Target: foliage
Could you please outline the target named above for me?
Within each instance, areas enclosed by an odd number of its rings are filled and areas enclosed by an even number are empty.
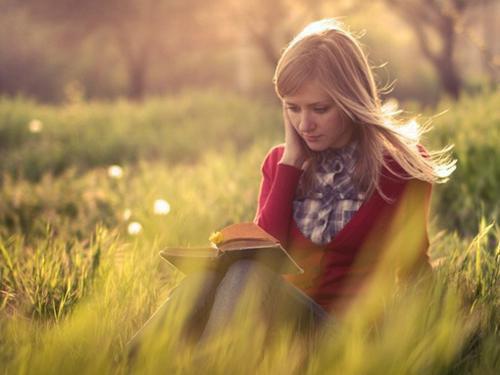
[[[277,57],[287,41],[310,21],[327,16],[339,16],[358,33],[366,29],[366,50],[375,66],[386,65],[391,80],[397,76],[399,87],[392,93],[400,98],[418,97],[421,102],[434,103],[439,96],[439,81],[464,81],[464,90],[479,79],[494,84],[499,80],[494,46],[495,20],[500,8],[492,1],[481,0],[479,7],[473,6],[472,1],[383,1],[343,0],[331,1],[291,0],[242,2],[233,0],[221,0],[209,3],[198,0],[111,0],[107,1],[43,0],[1,0],[0,5],[0,86],[0,95],[28,95],[42,101],[63,102],[66,87],[76,81],[82,85],[84,96],[91,98],[118,98],[124,95],[137,98],[159,94],[169,94],[191,87],[205,88],[214,86],[239,90],[252,95],[265,93],[268,98],[272,96],[271,77]],[[463,13],[464,5],[470,3],[471,12]],[[428,46],[421,51],[432,51],[425,53],[419,52],[419,44]],[[397,17],[400,8],[407,17]],[[438,48],[443,42],[449,48]],[[458,54],[452,54],[454,44]],[[472,12],[475,7],[481,14]]]
[[[434,129],[429,135],[429,140],[435,147],[454,144],[454,149],[453,153],[458,162],[457,169],[453,175],[450,182],[436,188],[435,209],[439,217],[440,224],[445,228],[458,230],[462,233],[472,235],[478,226],[481,217],[485,216],[488,221],[500,222],[500,211],[498,203],[498,197],[500,177],[500,152],[498,146],[500,142],[500,113],[497,108],[500,100],[500,91],[490,93],[486,92],[476,96],[463,96],[457,105],[453,105],[449,102],[442,102],[435,112],[448,111],[433,121]]]
[[[42,106],[19,99],[0,98],[0,145],[1,149],[0,172],[25,177],[30,180],[37,180],[46,172],[57,174],[71,166],[82,170],[98,166],[135,162],[140,159],[153,159],[171,162],[195,162],[207,150],[224,150],[228,148],[244,149],[253,142],[257,134],[262,134],[266,137],[275,136],[280,129],[276,124],[279,120],[279,115],[272,106],[261,104],[255,104],[250,100],[214,90],[203,92],[187,92],[176,98],[152,99],[140,105],[124,101],[112,103],[78,102],[61,107]],[[30,132],[30,123],[34,118],[42,122],[43,130],[39,132]]]
[[[489,180],[485,173],[497,173],[498,152],[492,147],[498,140],[495,111],[498,93],[486,93],[476,98],[464,97],[458,105],[442,103],[450,112],[434,120],[435,130],[430,137],[434,148],[454,141],[459,168],[449,183],[438,188],[433,204],[439,219],[433,232],[430,252],[435,274],[430,278],[420,277],[407,284],[378,283],[345,319],[333,325],[311,341],[286,328],[269,338],[265,324],[246,315],[211,344],[196,350],[182,341],[178,333],[182,311],[178,311],[131,362],[127,359],[127,342],[182,278],[156,255],[167,244],[205,245],[211,232],[230,223],[252,219],[255,210],[262,157],[280,138],[279,109],[218,93],[193,93],[178,97],[150,100],[139,106],[125,102],[109,103],[79,103],[58,108],[42,106],[20,99],[0,102],[3,177],[0,193],[0,361],[4,373],[138,373],[179,372],[236,373],[455,374],[493,374],[498,368],[500,229],[494,222],[498,179]],[[171,209],[167,214],[153,211],[156,199],[168,200]],[[47,158],[37,172],[29,174],[28,156],[34,160]],[[32,134],[27,127],[32,118],[41,119],[42,129]],[[141,223],[141,231],[129,232],[130,223]],[[110,173],[109,164],[120,164],[119,173]],[[473,234],[469,237],[453,228],[451,222],[459,229]],[[58,144],[59,155],[49,153]],[[476,212],[481,203],[486,211]],[[478,224],[469,219],[474,215]]]
[[[218,91],[205,92],[193,91],[174,97],[152,99],[140,105],[124,101],[105,103],[76,101],[63,107],[44,106],[21,99],[0,98],[0,171],[6,187],[11,186],[8,175],[37,182],[45,173],[58,175],[69,168],[77,175],[91,168],[120,164],[136,163],[140,160],[160,160],[169,164],[196,163],[206,151],[246,150],[257,138],[269,143],[277,142],[281,131],[279,113],[274,105],[253,101]],[[500,155],[498,151],[500,122],[496,108],[500,97],[498,92],[485,92],[475,96],[464,95],[458,105],[444,100],[435,110],[427,111],[426,116],[448,111],[433,119],[433,130],[423,142],[433,150],[454,143],[454,156],[458,161],[458,170],[453,174],[452,182],[435,188],[435,209],[442,227],[472,236],[482,217],[498,222],[499,216],[497,201],[498,183],[500,179]],[[32,212],[18,213],[18,221],[37,212],[41,208],[19,203]],[[87,210],[90,216],[101,217],[107,207],[94,199],[99,211]],[[30,132],[29,124],[34,118],[41,121],[43,128],[39,133]],[[57,211],[70,209],[71,203],[64,208],[64,199],[54,202]],[[1,205],[8,206],[14,201],[7,196]],[[45,185],[55,183],[47,175]],[[19,185],[29,190],[28,181]],[[3,210],[4,220],[9,211]]]

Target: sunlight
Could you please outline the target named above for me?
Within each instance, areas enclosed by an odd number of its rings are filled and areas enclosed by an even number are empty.
[[[29,122],[29,131],[32,133],[40,133],[43,129],[43,124],[40,120],[36,119],[34,119]]]

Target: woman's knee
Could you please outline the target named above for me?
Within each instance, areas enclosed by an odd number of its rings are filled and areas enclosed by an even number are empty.
[[[186,276],[171,292],[167,300],[169,302],[174,304],[183,306],[185,308],[191,305],[204,305],[214,292],[221,277],[215,271],[209,270],[186,275]]]
[[[206,288],[217,282],[216,281],[219,276],[215,271],[211,270],[205,270],[198,272],[188,274],[183,278],[176,289],[176,290],[180,291],[189,290],[194,290],[202,288]]]
[[[275,279],[278,275],[273,271],[269,268],[257,260],[253,259],[247,259],[243,258],[245,259],[240,259],[231,264],[225,273],[223,278],[223,282],[233,281],[236,282],[250,280],[250,279],[255,280],[265,281]]]
[[[219,284],[216,294],[216,299],[229,300],[240,300],[243,295],[256,297],[258,295],[260,300],[270,293],[271,290],[276,283],[278,275],[261,263],[252,259],[241,259],[234,262],[227,270]]]

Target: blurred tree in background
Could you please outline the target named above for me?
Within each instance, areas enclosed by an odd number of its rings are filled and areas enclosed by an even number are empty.
[[[32,15],[37,19],[51,23],[59,24],[60,37],[68,43],[80,44],[87,38],[99,33],[104,33],[108,43],[113,43],[119,52],[125,67],[127,79],[127,95],[132,99],[140,99],[144,96],[147,84],[146,80],[149,67],[156,54],[160,52],[168,54],[172,49],[186,44],[186,39],[191,37],[193,33],[175,33],[185,27],[194,28],[192,23],[196,18],[193,11],[199,8],[196,0],[109,0],[105,1],[93,0],[80,1],[76,0],[45,0],[41,2],[36,0],[28,0],[23,3]],[[164,61],[168,66],[171,57]],[[175,38],[167,37],[175,34]]]
[[[457,65],[458,63],[455,57],[455,50],[457,46],[457,38],[464,25],[464,18],[468,9],[475,6],[483,5],[490,0],[480,2],[475,0],[384,0],[394,11],[398,13],[414,32],[420,49],[424,57],[430,62],[437,73],[444,91],[454,99],[458,98],[463,85],[463,79]],[[487,63],[495,64],[494,60]]]
[[[496,18],[500,9],[498,2],[483,0],[474,2],[462,0],[381,0],[374,2],[363,0],[287,0],[242,2],[234,0],[220,0],[208,3],[200,0],[109,0],[105,1],[53,0],[0,1],[0,94],[30,96],[42,101],[62,101],[75,86],[80,88],[81,95],[88,98],[115,98],[123,95],[136,100],[148,95],[162,95],[193,87],[216,88],[269,98],[273,95],[271,81],[274,65],[287,41],[308,22],[322,17],[339,17],[354,30],[366,31],[363,41],[375,66],[387,65],[378,77],[381,85],[390,78],[398,78],[398,85],[391,94],[400,99],[415,99],[428,104],[435,103],[443,92],[455,97],[462,86],[466,91],[485,84],[498,83],[499,49],[494,36],[499,33]]]

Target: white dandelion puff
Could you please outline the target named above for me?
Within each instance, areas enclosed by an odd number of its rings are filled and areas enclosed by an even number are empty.
[[[170,204],[165,200],[161,199],[157,199],[154,203],[154,213],[157,215],[167,215],[170,211]]]
[[[113,165],[108,168],[108,176],[112,178],[118,179],[122,177],[123,175],[123,168],[117,165]]]
[[[143,229],[141,224],[138,222],[132,222],[128,225],[127,230],[130,235],[138,235],[142,230]]]
[[[40,120],[36,119],[34,119],[30,121],[28,126],[31,133],[39,133],[41,132],[43,128],[43,124]]]

